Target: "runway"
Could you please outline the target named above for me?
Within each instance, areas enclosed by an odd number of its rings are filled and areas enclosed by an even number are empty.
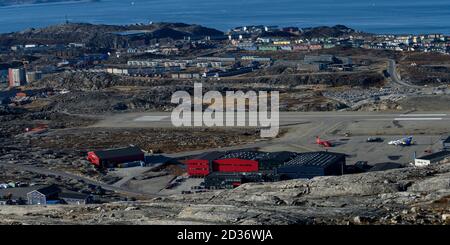
[[[414,154],[423,155],[426,150],[438,151],[441,147],[440,140],[450,134],[450,112],[425,112],[403,113],[353,112],[280,112],[280,127],[285,133],[277,138],[261,139],[253,143],[239,146],[184,152],[166,155],[173,157],[186,157],[196,155],[208,151],[222,150],[255,149],[266,151],[281,151],[286,150],[300,152],[325,150],[344,153],[348,155],[346,164],[353,164],[358,161],[366,161],[371,164],[386,162],[396,162],[405,164],[411,162]],[[171,122],[171,114],[167,112],[151,112],[147,113],[127,113],[108,116],[92,127],[141,128],[149,128],[174,127]],[[402,138],[410,135],[414,137],[415,145],[410,147],[397,147],[386,144],[388,141]],[[335,144],[333,148],[327,148],[314,144],[316,135]],[[384,138],[384,143],[369,143],[365,140],[371,136],[375,136]],[[226,130],[228,127],[216,127],[220,130]],[[194,131],[196,127],[188,127]]]
[[[425,113],[403,114],[397,113],[353,112],[280,112],[279,117],[279,126],[290,126],[296,124],[314,121],[345,121],[360,120],[403,121],[430,121],[434,120],[439,121],[450,121],[450,113]],[[126,128],[143,127],[173,127],[171,119],[171,113],[167,112],[148,112],[144,113],[131,113],[119,114],[108,116],[92,127],[121,127]],[[245,119],[247,126],[249,120],[248,113]],[[194,125],[194,116],[192,116],[191,125]],[[225,120],[225,116],[223,120],[223,125],[226,125]],[[236,118],[234,125],[238,125]]]

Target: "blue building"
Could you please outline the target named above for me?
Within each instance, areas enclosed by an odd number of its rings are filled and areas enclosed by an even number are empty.
[[[450,150],[450,136],[448,137],[444,140],[443,141],[443,149],[448,150]]]

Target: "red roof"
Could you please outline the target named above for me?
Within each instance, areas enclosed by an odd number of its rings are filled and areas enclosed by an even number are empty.
[[[257,172],[259,169],[259,165],[258,161],[253,160],[249,160],[234,158],[229,158],[227,159],[221,159],[213,161],[213,169],[214,171],[225,172]]]

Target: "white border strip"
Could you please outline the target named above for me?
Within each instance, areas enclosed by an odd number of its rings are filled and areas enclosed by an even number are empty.
[[[398,116],[402,117],[444,117],[448,115],[446,114],[403,114]]]
[[[161,121],[167,118],[170,118],[167,116],[144,116],[137,118],[132,121],[139,122],[152,122]]]
[[[394,118],[395,121],[428,121],[437,120],[441,120],[444,118]]]

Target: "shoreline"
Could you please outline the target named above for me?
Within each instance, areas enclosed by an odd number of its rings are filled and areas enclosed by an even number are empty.
[[[357,31],[361,33],[372,35],[395,35],[399,36],[406,35],[424,35],[441,34],[446,36],[450,36],[450,33],[424,32],[374,32],[368,31],[354,27],[351,25],[340,23],[335,24],[326,26],[320,25],[307,26],[303,27],[299,26],[295,26],[301,29],[310,29],[322,27],[330,27],[342,25]],[[130,23],[97,22],[99,23],[85,21],[72,21],[68,24],[77,24],[98,25],[102,25],[124,27],[136,25],[141,25],[142,23],[138,22]],[[65,24],[67,24],[63,22],[40,26],[33,26],[18,30],[14,31],[10,31],[6,32],[0,31],[0,35],[12,34],[22,32],[31,29],[43,29],[54,26]],[[181,22],[180,23],[191,25],[197,25],[205,27],[214,29],[225,33],[229,31],[233,28],[240,26],[256,26],[259,24],[254,24],[240,25],[229,28],[226,30],[212,26],[199,23]],[[169,21],[155,21],[152,23],[176,23]],[[87,2],[91,0],[81,0],[80,2]],[[275,25],[273,26],[288,27],[281,25]],[[147,23],[143,25],[151,25]],[[75,2],[70,1],[74,4]],[[68,1],[64,3],[69,3]]]

